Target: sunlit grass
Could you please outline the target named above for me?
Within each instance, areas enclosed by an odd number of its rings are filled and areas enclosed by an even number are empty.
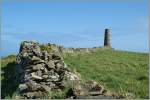
[[[149,94],[149,86],[148,81],[149,77],[148,66],[148,54],[143,53],[127,52],[122,51],[106,50],[99,50],[98,52],[78,55],[69,55],[69,54],[63,57],[68,66],[73,70],[75,69],[77,72],[81,74],[81,78],[84,80],[95,80],[102,84],[107,89],[121,94],[126,95],[127,98],[148,98]],[[2,75],[1,73],[2,91],[1,89],[2,94],[2,98],[15,98],[17,83],[13,80],[15,80],[14,74],[15,76],[16,61],[15,63],[16,56],[12,55],[1,60],[1,67]],[[66,91],[62,91],[58,92],[56,91],[52,91],[54,92],[50,92],[53,99],[54,98],[63,98],[67,95],[65,95]]]
[[[74,55],[75,56],[69,55],[64,58],[66,63],[70,66],[71,69],[76,69],[81,75],[82,79],[87,80],[95,80],[106,86],[104,87],[112,91],[117,92],[126,96],[129,98],[148,98],[149,92],[148,87],[148,54],[131,52],[118,51],[110,50],[100,50],[95,53],[88,54]]]

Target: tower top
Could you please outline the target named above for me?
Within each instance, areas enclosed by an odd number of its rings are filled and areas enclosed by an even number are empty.
[[[105,30],[105,34],[107,32],[111,33],[112,29],[113,28],[106,28]]]

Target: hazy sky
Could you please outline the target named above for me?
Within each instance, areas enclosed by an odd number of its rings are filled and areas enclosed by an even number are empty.
[[[0,55],[5,56],[9,54],[16,53],[19,51],[19,46],[21,41],[26,40],[36,40],[42,43],[49,43],[47,42],[56,43],[62,45],[66,47],[90,47],[103,46],[104,29],[111,27],[112,29],[112,46],[117,49],[144,52],[148,52],[148,0],[120,0],[124,2],[119,2],[119,0],[114,1],[110,0],[93,2],[68,2],[70,1],[58,2],[43,1],[35,2],[35,0],[29,3],[29,0],[22,2],[18,0],[12,1],[7,0],[3,0],[2,5],[2,15],[1,13],[2,21],[2,34],[1,38],[2,42],[1,41],[2,47],[1,45],[2,51]]]

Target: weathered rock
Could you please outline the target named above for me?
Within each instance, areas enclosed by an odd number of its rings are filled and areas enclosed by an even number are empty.
[[[40,58],[36,56],[33,56],[31,60],[30,59],[30,64],[35,64],[33,65],[37,64],[44,63],[46,62]]]
[[[83,95],[88,95],[87,91],[84,91],[80,84],[78,84],[74,86],[73,90],[73,94],[75,97]]]
[[[48,74],[48,71],[45,67],[43,71],[45,74]]]
[[[42,72],[43,71],[39,70],[35,72],[36,75],[40,77],[42,76]]]
[[[25,51],[22,55],[23,58],[27,57],[28,55],[27,51],[26,53]]]
[[[48,86],[52,89],[54,89],[56,85],[52,82],[47,80],[47,81],[44,85],[46,84]]]
[[[80,80],[78,76],[70,72],[66,71],[65,73],[65,77],[67,77],[67,79],[75,81],[73,80]]]
[[[94,96],[101,95],[106,96],[102,94],[107,92],[108,91],[104,90],[103,86],[102,86],[96,82],[94,81],[89,81],[83,84],[76,84],[73,89],[73,95],[77,98],[78,97],[80,97],[84,96],[82,97],[87,96]]]
[[[92,95],[99,95],[103,93],[104,89],[105,88],[96,82],[94,81],[90,81],[86,83],[87,85],[88,90],[89,88],[89,94]]]
[[[64,65],[61,63],[57,63],[56,66],[57,69],[59,69],[63,67]]]
[[[65,62],[63,67],[66,69],[67,68],[67,64],[66,66]],[[69,70],[68,69],[68,71],[69,71]]]
[[[46,98],[47,96],[47,94],[43,92],[39,91],[34,91],[36,92],[29,92],[22,94],[26,99],[37,99]]]
[[[32,78],[31,74],[24,74],[20,75],[22,76],[20,81],[24,80],[22,81],[26,82],[32,79]]]
[[[35,65],[32,67],[33,71],[38,71],[36,70],[44,69],[43,65],[44,66],[43,64],[38,64],[36,65]]]
[[[28,86],[25,84],[20,84],[19,87],[19,92],[22,92],[20,93],[28,91]]]
[[[55,67],[54,61],[51,60],[46,63],[49,69],[54,69]]]
[[[49,86],[45,85],[41,85],[41,90],[43,91],[50,92],[51,90],[51,88]]]
[[[52,74],[54,75],[49,75],[49,77],[48,78],[52,81],[58,81],[59,79],[59,75],[56,73]]]
[[[31,91],[35,91],[39,89],[40,87],[40,85],[35,82],[36,81],[28,80],[30,81],[26,83],[28,87]]]
[[[48,61],[48,55],[47,51],[43,51],[42,54],[43,54],[42,59],[43,57],[44,61]]]
[[[42,77],[43,79],[47,79],[48,77],[48,75],[43,75]]]
[[[60,62],[60,60],[54,60],[54,64],[56,64]]]
[[[35,75],[34,71],[32,74],[31,72],[31,77],[36,80],[42,80],[43,78],[39,76]]]

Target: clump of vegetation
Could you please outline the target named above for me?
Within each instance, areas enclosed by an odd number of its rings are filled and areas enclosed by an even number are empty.
[[[52,46],[50,45],[40,45],[40,49],[43,51],[47,51],[49,54],[52,50]]]
[[[69,88],[66,89],[62,91],[63,90],[58,90],[50,91],[49,94],[50,98],[53,99],[65,99],[67,95],[66,96],[67,92],[68,94]]]

